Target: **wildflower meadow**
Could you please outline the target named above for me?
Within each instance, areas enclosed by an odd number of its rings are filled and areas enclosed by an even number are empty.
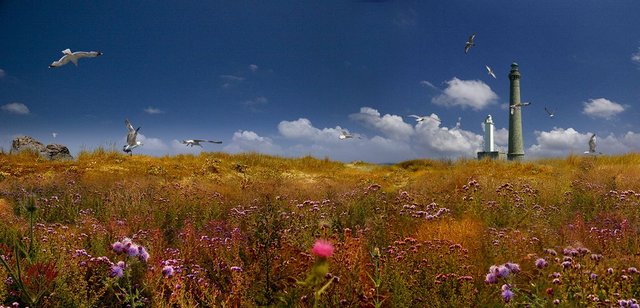
[[[308,157],[293,159],[254,154],[207,153],[167,157],[127,156],[101,149],[82,153],[74,161],[46,161],[31,153],[0,154],[0,307],[498,307],[504,306],[537,307],[638,307],[640,293],[640,155],[606,156],[578,156],[516,163],[468,160],[446,161],[418,160],[391,165],[376,165],[359,162],[343,163]]]

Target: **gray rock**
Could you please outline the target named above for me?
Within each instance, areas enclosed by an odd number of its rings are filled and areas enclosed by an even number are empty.
[[[27,150],[33,151],[42,154],[46,152],[46,147],[40,142],[33,138],[29,136],[24,136],[20,137],[16,137],[12,142],[12,147],[10,153],[16,153]]]
[[[73,156],[70,155],[70,151],[69,150],[66,146],[59,144],[50,144],[46,146],[47,153],[50,160],[73,159]]]
[[[68,159],[73,159],[68,148],[66,146],[59,144],[50,144],[45,146],[40,142],[33,138],[29,136],[23,136],[21,137],[16,137],[12,142],[12,147],[10,153],[17,153],[23,151],[32,151],[40,154],[44,158],[51,160]]]

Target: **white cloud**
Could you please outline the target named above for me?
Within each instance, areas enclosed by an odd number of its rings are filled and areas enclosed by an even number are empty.
[[[4,78],[6,76],[6,72],[2,69],[0,69],[0,79]]]
[[[395,139],[406,140],[412,135],[414,131],[412,126],[404,122],[402,117],[395,115],[386,114],[383,116],[375,109],[368,107],[361,107],[359,113],[351,114],[349,117],[364,124],[366,127],[378,130],[388,137]]]
[[[338,137],[342,129],[339,125],[335,128],[327,128],[319,129],[313,126],[310,120],[303,118],[299,118],[298,120],[292,121],[281,121],[278,125],[278,130],[283,137],[291,139],[297,139],[318,142],[336,142],[340,141]]]
[[[498,97],[496,93],[492,91],[488,85],[479,80],[461,80],[455,77],[447,82],[448,86],[443,92],[444,93],[432,99],[432,103],[445,106],[458,106],[464,108],[469,107],[475,110],[483,109],[496,101]]]
[[[452,128],[441,127],[439,121],[429,120],[417,124],[413,127],[404,121],[401,116],[388,114],[383,116],[375,109],[368,107],[362,107],[359,113],[351,115],[352,119],[356,120],[382,136],[376,135],[370,138],[365,137],[343,140],[338,139],[340,127],[332,128],[315,128],[308,119],[303,118],[293,121],[283,121],[277,126],[281,135],[295,144],[284,150],[292,155],[312,155],[320,158],[325,156],[344,161],[362,160],[374,162],[395,162],[422,157],[440,158],[445,157],[475,157],[477,151],[481,149],[482,141],[482,136],[456,127]]]
[[[256,72],[258,69],[259,68],[258,65],[252,64],[251,65],[250,63],[249,68],[252,72]]]
[[[252,131],[241,130],[234,133],[231,143],[223,148],[223,150],[231,153],[248,152],[258,152],[273,155],[282,155],[282,151],[281,147],[273,143],[273,141],[269,138],[260,136]]]
[[[14,114],[23,115],[28,115],[30,112],[29,108],[24,104],[15,102],[13,103],[5,104],[0,107],[3,111]]]
[[[146,108],[145,107],[144,111],[149,114],[161,114],[165,113],[164,111],[157,108],[155,108],[150,106]]]
[[[234,75],[221,75],[219,76],[224,82],[222,86],[224,88],[228,88],[235,84],[237,84],[245,80],[245,78],[243,77],[238,76]]]
[[[632,62],[639,64],[640,64],[640,47],[639,47],[637,52],[633,54],[632,54],[631,58]]]
[[[597,99],[590,99],[589,102],[584,102],[583,104],[584,106],[583,113],[590,116],[594,118],[599,118],[610,119],[625,110],[625,106],[611,101],[604,98],[599,98]]]
[[[552,131],[536,131],[536,143],[529,148],[526,155],[532,157],[566,156],[572,153],[581,154],[588,150],[588,142],[593,133],[589,132],[581,133],[572,128],[567,129],[554,127]],[[597,135],[597,151],[608,155],[625,153],[630,152],[636,152],[640,150],[640,134],[629,131],[621,136],[610,134],[606,136]]]

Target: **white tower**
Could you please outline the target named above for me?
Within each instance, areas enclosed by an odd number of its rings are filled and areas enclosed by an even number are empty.
[[[485,127],[484,134],[484,152],[494,152],[494,123],[493,123],[491,115],[488,115],[484,122]]]

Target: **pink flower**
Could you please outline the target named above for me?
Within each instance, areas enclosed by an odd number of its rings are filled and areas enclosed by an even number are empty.
[[[314,244],[312,249],[312,253],[319,257],[323,258],[327,258],[331,256],[333,253],[334,249],[333,245],[329,242],[324,240],[317,240]]]

